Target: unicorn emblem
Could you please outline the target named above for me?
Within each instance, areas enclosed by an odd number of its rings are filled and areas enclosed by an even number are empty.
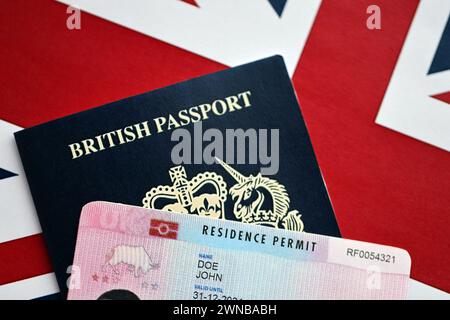
[[[303,231],[304,227],[301,216],[297,210],[293,210],[289,211],[290,201],[289,196],[284,186],[277,182],[276,180],[264,177],[259,173],[255,176],[251,175],[247,177],[243,175],[221,160],[216,157],[216,160],[231,176],[237,183],[228,190],[234,202],[233,212],[238,219],[245,223],[249,223],[263,225],[267,225],[278,228],[281,226],[285,229],[296,231]],[[268,202],[269,208],[266,210]]]

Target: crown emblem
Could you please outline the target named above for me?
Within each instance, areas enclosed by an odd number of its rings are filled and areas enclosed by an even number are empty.
[[[212,172],[206,172],[198,174],[192,179],[188,181],[186,172],[184,166],[175,166],[168,171],[173,185],[160,186],[153,188],[148,192],[143,200],[143,204],[145,208],[161,209],[166,211],[184,213],[195,214],[217,218],[224,218],[224,206],[227,196],[227,187],[225,182],[222,177]]]
[[[245,223],[264,225],[296,231],[303,231],[304,227],[301,216],[297,210],[289,210],[290,204],[290,199],[284,186],[275,180],[263,176],[259,173],[255,176],[245,176],[221,160],[216,158],[221,167],[237,182],[228,190],[233,202],[233,214],[239,220]],[[212,172],[206,172],[198,174],[193,179],[188,180],[184,166],[175,166],[168,171],[173,185],[154,187],[147,193],[143,200],[144,207],[182,213],[194,214],[216,218],[225,219],[225,204],[228,195],[227,186],[222,176]]]

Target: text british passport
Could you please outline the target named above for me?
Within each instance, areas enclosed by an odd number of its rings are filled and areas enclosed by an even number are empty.
[[[339,231],[332,208],[290,80],[281,57],[276,56],[136,96],[20,131],[15,134],[16,140],[57,278],[62,292],[66,293],[67,268],[72,264],[81,209],[87,203],[98,200],[118,202],[167,211],[238,221],[250,224],[335,236],[339,236]],[[166,232],[168,238],[177,231],[169,228]]]

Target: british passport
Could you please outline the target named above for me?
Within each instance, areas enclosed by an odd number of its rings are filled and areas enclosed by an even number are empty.
[[[275,56],[191,80],[115,102],[17,132],[15,137],[49,252],[62,294],[66,294],[67,271],[73,260],[77,229],[82,207],[89,202],[99,200],[122,203],[192,215],[239,221],[246,223],[335,236],[340,235],[335,217],[293,88],[282,58]]]

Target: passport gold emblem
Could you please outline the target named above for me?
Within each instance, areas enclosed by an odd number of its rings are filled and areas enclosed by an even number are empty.
[[[221,160],[216,158],[218,162],[224,169],[236,182],[228,191],[227,185],[222,176],[212,172],[203,172],[188,180],[184,166],[175,166],[168,171],[173,185],[162,185],[153,188],[147,192],[143,200],[143,207],[173,212],[192,214],[216,218],[225,219],[225,204],[229,192],[233,202],[233,214],[240,221],[246,223],[270,226],[295,231],[303,231],[304,227],[301,216],[297,210],[289,210],[290,204],[290,199],[285,187],[275,180],[263,176],[259,173],[255,176],[245,176]]]

